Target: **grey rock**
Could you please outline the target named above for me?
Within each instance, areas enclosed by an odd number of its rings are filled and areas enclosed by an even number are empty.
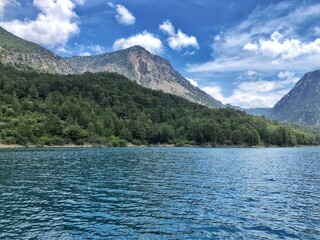
[[[320,126],[320,70],[316,71],[307,73],[298,81],[294,88],[277,103],[274,107],[270,113],[268,117],[276,120],[281,122],[285,122],[301,124]]]
[[[77,73],[92,72],[116,72],[121,74],[143,86],[155,90],[160,90],[164,92],[177,95],[187,99],[193,102],[215,108],[224,106],[223,104],[216,100],[206,93],[193,85],[172,67],[168,61],[158,56],[152,54],[145,49],[139,46],[134,46],[127,49],[95,56],[90,56],[74,57],[66,59]]]

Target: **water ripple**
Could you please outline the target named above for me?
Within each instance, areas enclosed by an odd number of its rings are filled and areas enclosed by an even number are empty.
[[[36,149],[0,150],[0,239],[174,239],[319,239],[320,233],[320,148],[280,149],[209,149],[177,148],[124,148],[68,149]]]

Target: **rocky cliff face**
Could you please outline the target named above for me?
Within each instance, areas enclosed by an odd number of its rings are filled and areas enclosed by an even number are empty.
[[[311,72],[304,75],[290,92],[281,99],[274,107],[270,113],[268,117],[282,122],[287,122],[310,125],[314,125],[319,126],[320,124],[320,70],[316,70],[318,71]]]
[[[212,107],[223,107],[222,103],[212,98],[212,97],[193,85],[173,68],[168,61],[158,56],[152,54],[140,46],[135,46],[127,49],[96,56],[74,57],[66,59],[77,73],[90,72],[116,72],[121,74],[143,86],[155,90],[160,90],[164,92],[174,94],[185,98],[193,102]]]
[[[72,68],[67,61],[48,50],[38,45],[28,41],[19,38],[0,27],[0,62],[22,68],[29,68],[48,72],[53,73],[68,74],[73,72]]]

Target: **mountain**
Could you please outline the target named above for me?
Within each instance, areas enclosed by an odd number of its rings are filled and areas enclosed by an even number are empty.
[[[239,106],[234,106],[230,104],[226,104],[222,107],[225,108],[231,108],[237,110],[243,111],[247,113],[248,114],[256,116],[267,116],[271,109],[272,108],[243,108]]]
[[[257,116],[267,116],[271,110],[271,108],[252,108],[248,109],[244,109],[242,110],[249,114]]]
[[[51,73],[66,74],[90,72],[96,73],[99,72],[116,72],[125,76],[143,86],[155,90],[160,90],[166,93],[177,95],[199,104],[214,108],[219,107],[223,107],[222,103],[216,100],[206,93],[193,85],[173,68],[168,61],[158,56],[153,55],[143,48],[138,46],[135,46],[127,49],[95,56],[81,57],[63,58],[36,44],[22,39],[12,34],[0,27],[0,62],[24,69],[33,69]]]
[[[127,49],[95,56],[84,56],[68,58],[66,59],[70,64],[76,73],[93,72],[93,73],[102,72],[116,72],[123,75],[144,87],[155,90],[160,90],[166,93],[170,93],[187,99],[190,101],[211,107],[223,107],[222,103],[216,100],[206,93],[198,88],[193,86],[190,82],[174,69],[168,61],[158,56],[152,54],[142,47],[138,46],[134,46]]]
[[[67,61],[48,50],[36,44],[22,39],[10,33],[4,29],[0,27],[0,62],[22,68],[39,70],[54,73],[68,74],[73,72],[72,68]]]
[[[212,109],[196,104],[177,96],[145,88],[117,73],[87,73],[80,75],[67,75],[51,74],[20,70],[0,63],[0,143],[41,146],[46,145],[62,145],[72,143],[81,145],[85,143],[119,146],[124,146],[129,142],[137,145],[146,144],[173,144],[182,146],[186,144],[207,146],[222,145],[239,145],[243,146],[266,145],[292,146],[298,144],[316,144],[314,135],[297,131],[260,117],[255,117],[233,109]]]
[[[274,107],[270,113],[268,117],[282,122],[287,122],[300,124],[320,126],[320,70],[315,71],[307,73],[298,81],[294,88],[277,103]]]

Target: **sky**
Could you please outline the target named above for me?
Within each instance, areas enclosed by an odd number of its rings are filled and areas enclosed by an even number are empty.
[[[287,1],[271,0],[149,0],[9,0],[0,0],[0,25],[17,36],[39,44],[61,56],[90,55],[100,54],[126,48],[135,45],[141,45],[151,52],[169,60],[173,66],[177,70],[192,83],[222,102],[246,108],[271,107],[287,93],[306,72],[320,69],[320,0],[291,0]]]

